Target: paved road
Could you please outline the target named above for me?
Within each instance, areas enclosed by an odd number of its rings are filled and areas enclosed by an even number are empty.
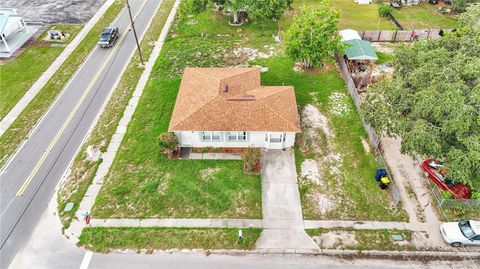
[[[54,193],[54,189],[72,159],[126,64],[136,48],[133,35],[129,28],[128,12],[124,8],[113,25],[118,26],[122,35],[115,46],[109,49],[95,48],[56,101],[33,131],[30,136],[0,175],[0,205],[1,213],[0,220],[1,258],[0,268],[6,268],[16,253],[24,244],[32,232],[47,204]],[[136,20],[137,34],[141,36],[162,0],[131,0],[133,15],[139,14]]]
[[[451,262],[432,262],[425,264],[420,262],[406,261],[372,260],[358,260],[342,259],[319,256],[281,255],[241,255],[237,256],[227,255],[213,255],[207,256],[203,253],[181,253],[171,254],[155,253],[150,255],[129,253],[87,254],[85,250],[76,247],[60,233],[61,223],[56,213],[56,201],[53,197],[47,209],[43,214],[39,223],[25,247],[19,253],[11,264],[11,268],[20,269],[67,269],[76,268],[87,269],[105,268],[128,269],[158,268],[179,269],[190,269],[217,268],[240,269],[248,268],[257,269],[282,269],[293,268],[297,269],[324,268],[340,269],[393,268],[447,268],[451,269],[466,268],[474,268],[468,260]]]

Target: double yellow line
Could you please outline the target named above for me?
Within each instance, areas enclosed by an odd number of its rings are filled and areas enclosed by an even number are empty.
[[[56,135],[28,177],[16,194],[16,196],[22,196],[30,183],[46,159],[54,146],[65,130],[68,125],[91,90],[99,77],[115,53],[119,48],[122,41],[125,37],[128,32],[128,28],[132,26],[130,23],[126,30],[117,41],[117,45],[113,48],[102,65],[97,71],[94,77],[90,82],[86,90],[81,97]],[[137,13],[134,17],[136,19],[139,14],[143,9],[148,0],[146,0],[142,5]]]

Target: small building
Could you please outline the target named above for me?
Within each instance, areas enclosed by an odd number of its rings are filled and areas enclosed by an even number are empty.
[[[295,141],[295,135],[301,131],[295,95],[293,86],[261,86],[260,69],[256,68],[185,68],[184,73],[168,130],[174,133],[178,138],[181,147],[200,148],[204,147],[227,148],[244,148],[253,147],[271,149],[282,149],[292,147]]]
[[[339,32],[343,43],[346,45],[345,50],[345,59],[349,70],[351,74],[355,84],[359,89],[363,88],[362,92],[363,91],[371,79],[371,75],[374,67],[375,61],[379,59],[373,47],[369,41],[362,40],[359,34],[354,30],[348,29]]]
[[[9,57],[19,48],[27,41],[31,38],[36,31],[38,31],[38,28],[34,27],[27,26],[22,16],[18,13],[16,9],[4,8],[0,8],[0,57],[4,58]]]
[[[350,61],[374,61],[378,60],[378,57],[373,47],[369,41],[363,40],[354,39],[354,40],[343,41],[348,46],[345,48],[345,52],[346,58]]]
[[[343,42],[351,40],[362,40],[362,39],[356,30],[350,29],[347,29],[339,31],[339,35],[341,36],[341,41]]]

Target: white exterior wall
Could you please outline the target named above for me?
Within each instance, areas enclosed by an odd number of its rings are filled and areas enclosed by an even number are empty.
[[[202,131],[181,131],[179,132],[174,132],[179,140],[180,146],[185,147],[223,147],[242,148],[255,147],[271,149],[277,149],[288,148],[293,147],[295,140],[295,132],[247,132],[247,141],[227,141],[225,132],[221,132],[221,137],[220,141],[202,141]],[[279,142],[274,142],[266,141],[266,135],[268,138],[270,134],[277,136],[281,135],[283,141],[283,136],[285,133],[285,141]]]

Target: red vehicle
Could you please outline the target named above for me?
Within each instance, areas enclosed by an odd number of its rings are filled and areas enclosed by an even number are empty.
[[[424,171],[426,176],[440,187],[441,189],[449,191],[455,199],[470,199],[471,195],[470,189],[464,183],[450,179],[445,176],[446,171],[440,171],[443,166],[442,162],[438,161],[434,159],[428,159],[423,162],[421,166]]]

